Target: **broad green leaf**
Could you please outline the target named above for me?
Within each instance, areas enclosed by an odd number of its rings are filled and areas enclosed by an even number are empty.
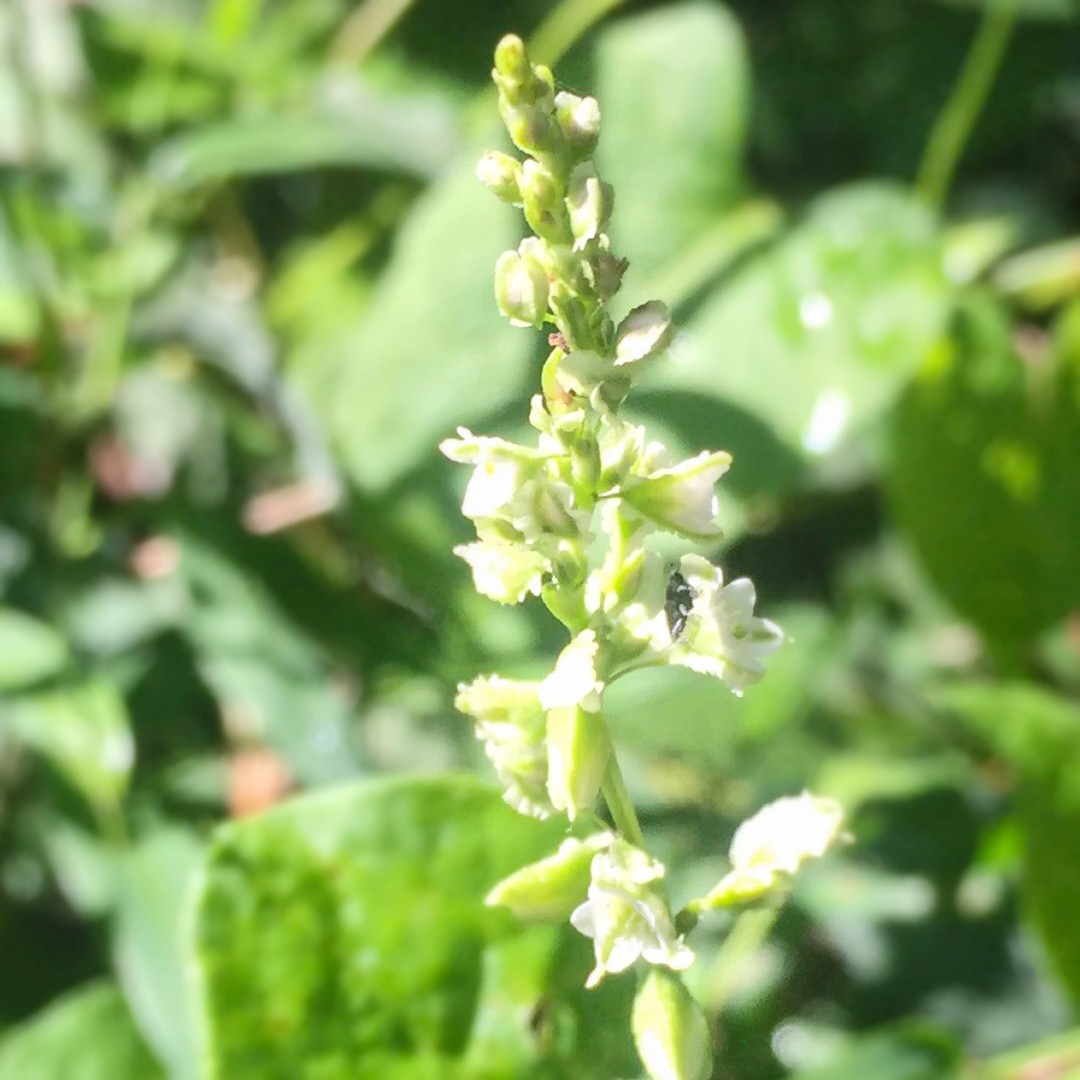
[[[164,1075],[140,1039],[121,995],[113,985],[103,982],[83,987],[62,998],[0,1039],[0,1076],[14,1080],[164,1080]]]
[[[966,720],[991,749],[1016,769],[1019,779],[1017,803],[1024,834],[1024,893],[1031,915],[1057,971],[1075,1000],[1080,1001],[1080,928],[1075,917],[1075,901],[1080,892],[1080,730],[1080,706],[1033,685],[974,683],[947,687],[936,692],[937,701]]]
[[[208,1037],[206,1080],[329,1080],[357,1076],[530,1077],[545,1048],[530,1035],[528,1017],[546,998],[554,939],[549,928],[521,930],[506,913],[484,908],[482,898],[496,881],[526,862],[553,851],[566,826],[557,822],[541,824],[515,814],[489,789],[472,779],[447,777],[373,782],[293,801],[261,817],[222,828],[210,853],[196,913],[194,949]],[[608,1076],[609,1061],[588,1061],[589,1045],[578,1043],[582,1061],[574,1076]],[[564,970],[582,982],[587,963],[579,953]],[[575,1012],[557,1043],[589,1021]],[[556,1014],[573,1006],[561,995],[550,1003]],[[601,1007],[606,995],[597,992],[590,1007]]]
[[[914,1027],[894,1033],[873,1034],[855,1041],[828,1064],[795,1073],[793,1080],[900,1080],[948,1080],[959,1077],[957,1050],[945,1036],[933,1030],[924,1031]]]
[[[188,958],[184,950],[183,921],[202,847],[191,833],[170,827],[151,834],[132,849],[120,871],[115,924],[112,942],[115,967],[132,1012],[146,1040],[168,1067],[171,1080],[194,1080],[198,1077],[197,1038],[192,1003],[186,977]]]
[[[243,176],[333,167],[356,167],[399,171],[426,179],[439,174],[456,150],[451,113],[442,103],[380,100],[351,81],[341,78],[332,88],[334,105],[316,103],[304,114],[232,116],[178,136],[159,147],[151,161],[151,172],[164,184],[183,189]]]
[[[113,683],[98,680],[53,691],[21,697],[2,712],[16,737],[42,754],[101,812],[109,813],[114,809],[127,788],[134,759],[134,746],[125,705]]]
[[[1040,368],[1025,364],[1013,345],[1010,325],[1003,310],[983,294],[975,294],[959,310],[950,334],[906,392],[894,421],[888,484],[897,518],[914,545],[934,583],[949,602],[990,636],[1022,644],[1080,604],[1080,445],[1080,348],[1064,348],[1056,363],[1050,356]]]
[[[747,413],[798,454],[811,458],[827,455],[854,430],[866,430],[893,399],[939,335],[949,296],[941,265],[939,240],[930,215],[903,189],[883,184],[864,184],[832,192],[813,204],[805,217],[787,236],[749,260],[706,301],[695,318],[686,326],[681,351],[656,371],[658,385],[715,396]],[[739,458],[740,446],[728,448]]]
[[[613,23],[598,40],[596,93],[603,114],[603,134],[596,154],[600,172],[616,189],[616,206],[612,226],[613,250],[630,259],[633,279],[654,273],[669,263],[732,206],[743,189],[742,157],[746,131],[749,78],[741,31],[724,8],[710,3],[667,5],[664,9]]]
[[[526,400],[526,362],[538,336],[510,326],[497,312],[493,291],[493,267],[500,250],[516,245],[514,213],[494,199],[475,178],[472,155],[445,180],[423,196],[399,233],[396,250],[378,285],[362,324],[322,345],[325,360],[313,374],[315,399],[329,414],[331,427],[353,480],[365,490],[378,491],[393,485],[415,466],[435,459],[437,442],[460,425],[476,424],[511,400]]]
[[[14,609],[0,607],[0,691],[22,688],[38,682],[60,671],[68,659],[67,645],[61,636],[45,624]]]

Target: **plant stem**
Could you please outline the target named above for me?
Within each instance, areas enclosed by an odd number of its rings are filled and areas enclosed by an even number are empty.
[[[610,758],[606,776],[602,786],[602,791],[616,827],[625,840],[644,850],[645,842],[632,801],[629,796],[614,751]]]
[[[959,161],[998,72],[1015,25],[1020,0],[990,0],[951,95],[935,123],[926,146],[916,182],[917,191],[924,201],[938,211],[945,201]]]
[[[706,1002],[710,1012],[717,1013],[726,1006],[744,973],[747,964],[767,938],[777,918],[778,910],[773,908],[748,911],[739,916],[720,949],[709,972],[705,989]]]
[[[625,0],[564,0],[534,32],[529,43],[529,51],[540,61],[549,65],[555,64],[577,41],[589,29],[604,16],[622,4]]]

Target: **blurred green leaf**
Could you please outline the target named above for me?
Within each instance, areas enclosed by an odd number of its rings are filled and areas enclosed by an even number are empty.
[[[748,261],[705,302],[695,318],[686,326],[681,350],[656,373],[659,386],[712,395],[750,414],[793,450],[812,458],[830,453],[853,431],[867,430],[896,395],[938,336],[950,296],[941,266],[939,240],[930,214],[903,189],[885,184],[864,184],[834,191],[813,204],[804,220],[775,245]]]
[[[551,963],[552,930],[513,931],[510,917],[482,906],[483,895],[502,875],[553,849],[564,830],[557,822],[541,824],[511,812],[491,790],[468,778],[398,779],[343,789],[292,802],[260,818],[221,829],[210,855],[195,924],[195,947],[209,1035],[208,1077],[328,1080],[358,1075],[506,1077],[543,1074],[531,1071],[543,1051],[529,1032],[528,1017],[544,997]],[[581,1068],[571,1076],[607,1076],[605,1061],[586,1062],[590,1039],[580,1044]],[[580,955],[574,966],[575,979],[583,972]]]
[[[40,621],[11,608],[0,608],[0,691],[16,689],[31,685],[58,673],[68,660],[67,644],[58,633]]]
[[[900,1080],[948,1080],[959,1077],[957,1052],[947,1037],[937,1031],[913,1028],[890,1034],[875,1034],[856,1040],[831,1063],[795,1073],[793,1080]]]
[[[1057,970],[1075,1000],[1080,1001],[1080,928],[1075,917],[1075,899],[1080,893],[1080,733],[1080,706],[1034,685],[1016,684],[971,683],[945,687],[934,693],[938,702],[964,719],[991,749],[1016,769],[1020,780],[1017,799],[1020,821],[1024,831],[1024,892],[1031,914]]]
[[[668,264],[733,205],[743,189],[743,151],[747,121],[749,76],[740,27],[724,8],[708,3],[669,4],[661,10],[613,23],[598,39],[596,92],[603,114],[604,132],[596,154],[600,171],[618,192],[612,228],[613,250],[630,260],[632,278],[650,276]]]
[[[110,682],[98,680],[59,690],[19,697],[4,712],[16,737],[42,754],[91,802],[99,813],[111,817],[127,788],[134,759],[134,746],[125,705],[116,687]]]
[[[197,1035],[187,977],[188,958],[185,951],[183,919],[202,847],[191,833],[171,826],[152,833],[132,849],[120,870],[118,899],[112,943],[115,966],[128,1003],[142,1033],[169,1070],[171,1080],[195,1080],[199,1076]]]
[[[331,167],[359,167],[398,171],[429,180],[444,169],[457,149],[451,111],[440,100],[416,101],[377,97],[354,80],[338,74],[323,89],[323,101],[316,101],[307,113],[234,116],[176,136],[156,150],[150,164],[151,174],[163,185],[184,189],[240,176]]]
[[[913,542],[929,574],[946,599],[990,636],[1021,644],[1080,604],[1080,439],[1080,347],[1027,364],[1015,349],[1005,311],[981,292],[970,297],[959,310],[950,333],[906,393],[893,424],[889,487],[897,518]]]
[[[475,424],[514,398],[526,398],[526,361],[536,343],[535,336],[510,326],[496,310],[492,283],[494,262],[500,251],[517,243],[513,215],[476,181],[472,154],[450,176],[424,195],[400,230],[394,255],[379,281],[366,318],[359,326],[323,345],[324,361],[314,375],[316,400],[327,411],[336,440],[352,478],[363,489],[378,491],[390,487],[417,465],[436,459],[436,443],[459,425]]]
[[[104,982],[83,987],[60,999],[43,1011],[0,1039],[0,1075],[7,1080],[164,1080],[164,1075],[141,1041],[122,997],[113,985]]]

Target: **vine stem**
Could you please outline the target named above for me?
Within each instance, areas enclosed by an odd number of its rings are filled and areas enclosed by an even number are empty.
[[[707,977],[705,996],[710,1011],[715,1013],[720,1011],[727,1005],[745,972],[746,966],[765,941],[772,929],[778,916],[778,909],[767,908],[748,911],[740,915],[718,951]]]
[[[621,835],[635,846],[645,850],[645,840],[639,824],[634,806],[628,792],[615,754],[612,752],[602,787],[602,791],[615,825]]]
[[[998,73],[1014,28],[1021,0],[990,0],[952,92],[933,127],[921,162],[916,183],[917,192],[928,205],[938,211],[944,204],[961,156]]]

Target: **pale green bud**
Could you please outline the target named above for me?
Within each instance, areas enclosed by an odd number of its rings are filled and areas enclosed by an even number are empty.
[[[711,1043],[707,1022],[700,1007],[687,990],[678,975],[655,967],[642,984],[635,999],[632,1017],[632,1027],[636,1048],[652,1080],[704,1080],[711,1075],[712,1065]]]
[[[605,775],[612,750],[610,735],[606,724],[599,712],[589,712],[578,704],[550,709],[547,719],[548,773],[547,790],[552,805],[566,813],[572,821],[579,812],[589,810],[595,802]]]
[[[477,177],[499,199],[513,205],[521,205],[520,179],[522,174],[521,162],[509,155],[498,151],[487,151],[478,161],[476,172]]]
[[[575,249],[581,249],[591,240],[597,237],[610,217],[613,198],[613,188],[600,180],[592,163],[585,161],[574,168],[568,180],[566,200]]]
[[[548,308],[549,284],[547,274],[535,259],[518,251],[507,251],[500,256],[495,266],[495,295],[500,312],[516,326],[542,326]]]
[[[616,364],[621,366],[641,362],[661,353],[668,345],[674,332],[670,312],[661,301],[650,301],[632,310],[617,327],[615,344]]]
[[[495,50],[493,77],[502,90],[505,86],[516,88],[528,85],[534,76],[527,55],[525,45],[521,38],[513,34],[506,34],[498,43]]]
[[[555,854],[520,869],[496,885],[484,900],[487,905],[508,907],[521,920],[563,920],[585,900],[590,880],[590,867],[594,855],[608,846],[614,838],[611,833],[599,833],[583,841],[571,838],[564,841]]]
[[[569,221],[560,183],[549,169],[538,161],[529,160],[524,163],[520,184],[526,220],[536,234],[549,242],[557,244],[568,243],[571,238]]]
[[[560,92],[554,98],[555,114],[574,159],[580,160],[591,156],[597,144],[601,122],[599,106],[594,97],[583,97],[567,92]]]
[[[698,911],[752,901],[779,887],[783,888],[805,862],[822,856],[843,838],[843,809],[833,800],[805,792],[799,796],[780,798],[767,805],[739,826],[732,841],[730,856],[733,868],[704,899],[693,904]]]

